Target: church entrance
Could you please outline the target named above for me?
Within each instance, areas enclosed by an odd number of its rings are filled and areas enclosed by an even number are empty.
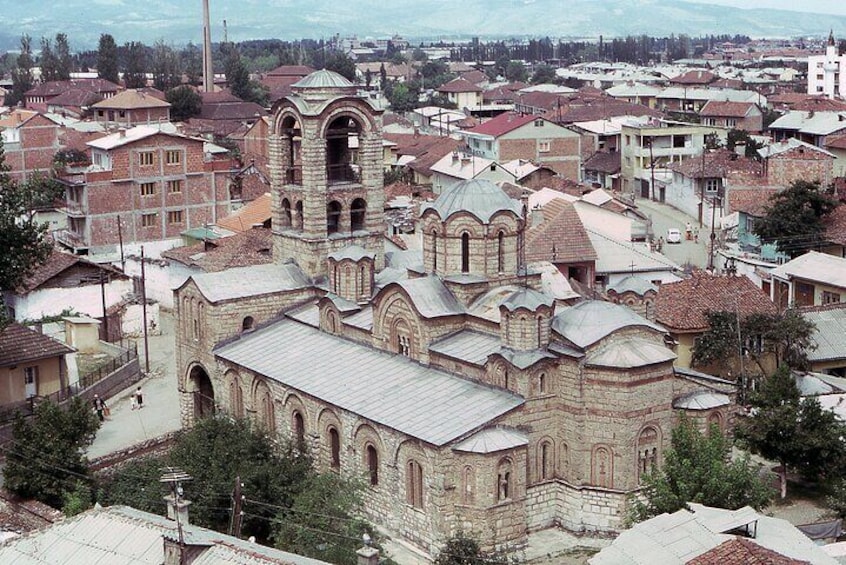
[[[198,365],[192,368],[190,375],[190,381],[192,386],[194,399],[194,417],[196,420],[214,415],[215,407],[214,390],[210,379],[207,373],[202,366]]]

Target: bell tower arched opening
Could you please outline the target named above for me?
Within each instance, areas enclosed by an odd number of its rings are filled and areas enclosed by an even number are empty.
[[[362,128],[356,119],[343,115],[332,120],[326,131],[326,152],[327,180],[330,185],[340,183],[350,182],[357,183],[361,181],[358,153]]]

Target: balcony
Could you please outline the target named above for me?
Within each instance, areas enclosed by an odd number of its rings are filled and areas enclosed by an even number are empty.
[[[82,218],[86,217],[88,213],[87,208],[82,202],[71,200],[66,200],[65,205],[62,207],[62,211],[67,215],[73,217],[77,217]]]

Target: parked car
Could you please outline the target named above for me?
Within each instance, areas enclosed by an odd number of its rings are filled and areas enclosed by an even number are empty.
[[[681,243],[682,239],[681,230],[674,228],[668,228],[667,233],[666,243],[672,243],[676,244]]]

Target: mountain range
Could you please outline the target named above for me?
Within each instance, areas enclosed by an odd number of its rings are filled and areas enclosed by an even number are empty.
[[[228,39],[236,41],[267,38],[289,39],[355,35],[362,37],[382,37],[398,34],[411,39],[466,38],[477,36],[484,38],[532,36],[605,38],[644,34],[659,36],[677,34],[744,34],[754,37],[824,36],[832,28],[841,38],[846,32],[846,17],[767,9],[743,9],[674,0],[394,0],[387,2],[362,0],[210,0],[213,41],[223,40],[223,19],[227,22]],[[111,33],[119,43],[138,39],[149,44],[161,39],[178,45],[201,40],[202,0],[64,0],[60,2],[0,0],[3,24],[0,28],[0,49],[16,49],[22,32],[37,38],[65,32],[74,50],[96,48],[100,33]]]

